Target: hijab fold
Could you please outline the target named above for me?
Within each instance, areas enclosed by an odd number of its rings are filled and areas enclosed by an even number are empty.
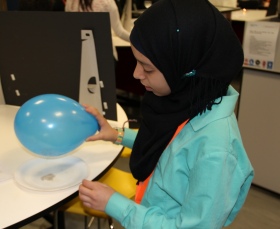
[[[145,180],[153,171],[162,153],[174,134],[178,126],[186,120],[191,119],[209,109],[215,104],[214,100],[225,95],[228,87],[233,78],[239,74],[243,63],[243,53],[241,45],[230,24],[218,10],[207,0],[159,0],[149,8],[136,20],[130,36],[131,44],[151,61],[164,76],[171,90],[171,95],[159,97],[147,91],[142,100],[141,110],[143,119],[137,136],[135,140],[130,161],[130,168],[135,178],[141,181]]]

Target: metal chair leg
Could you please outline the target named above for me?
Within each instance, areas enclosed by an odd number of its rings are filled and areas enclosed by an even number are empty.
[[[65,229],[65,221],[64,212],[56,210],[55,210],[53,214],[54,214],[54,229]]]
[[[109,229],[114,229],[113,220],[110,216],[108,219],[109,227]]]
[[[84,216],[84,229],[88,229],[89,228],[88,225],[87,216]]]

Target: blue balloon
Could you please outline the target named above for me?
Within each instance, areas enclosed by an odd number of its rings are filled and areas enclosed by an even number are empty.
[[[55,157],[67,154],[75,149],[83,143],[86,138],[96,133],[99,128],[98,122],[94,116],[85,111],[84,107],[74,100],[64,96],[56,94],[43,94],[35,97],[29,100],[22,105],[15,116],[14,124],[14,128],[16,135],[19,140],[27,149],[36,154],[45,157]]]

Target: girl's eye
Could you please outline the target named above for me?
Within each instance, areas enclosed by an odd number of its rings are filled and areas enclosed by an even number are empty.
[[[148,70],[144,69],[144,72],[148,73],[152,73],[154,71],[152,70]]]

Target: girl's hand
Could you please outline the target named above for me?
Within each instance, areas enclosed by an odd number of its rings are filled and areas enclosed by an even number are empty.
[[[83,181],[79,188],[79,195],[80,199],[86,207],[101,211],[105,211],[106,206],[111,196],[115,191],[110,187],[106,185],[99,182],[94,182],[86,180],[83,180]]]
[[[83,105],[86,111],[94,116],[97,120],[99,124],[100,128],[99,132],[96,134],[87,138],[86,141],[89,141],[102,140],[115,142],[117,140],[118,134],[117,130],[111,127],[107,120],[108,119],[105,119],[103,115],[101,115],[97,109],[91,106],[87,105]]]

